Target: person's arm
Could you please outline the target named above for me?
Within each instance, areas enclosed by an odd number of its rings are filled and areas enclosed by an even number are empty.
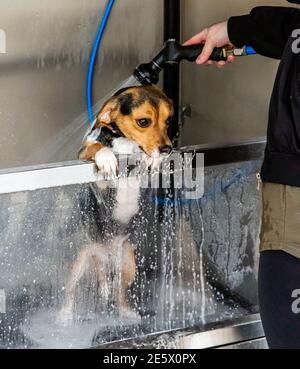
[[[258,7],[253,9],[249,15],[231,17],[228,21],[228,34],[230,42],[237,47],[241,47],[245,45],[250,45],[260,54],[269,57],[279,59],[281,58],[285,45],[293,30],[299,25],[300,28],[300,10],[295,8],[277,7]]]
[[[280,59],[287,41],[293,30],[299,25],[300,29],[300,10],[295,8],[281,7],[257,7],[252,10],[250,14],[241,16],[231,17],[228,21],[216,24],[203,30],[198,34],[194,36],[185,43],[187,45],[205,43],[203,50],[196,61],[199,64],[214,64],[209,59],[212,52],[215,47],[223,47],[230,43],[236,47],[251,46],[260,54],[269,57]],[[227,63],[223,61],[217,63],[218,66],[222,67]],[[234,61],[234,57],[230,55],[228,62]]]

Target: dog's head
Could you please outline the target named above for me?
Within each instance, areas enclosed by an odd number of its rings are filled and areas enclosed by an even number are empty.
[[[173,148],[167,132],[174,111],[172,102],[162,91],[155,87],[151,86],[145,87],[133,87],[120,91],[106,102],[97,117],[95,128],[106,127],[114,133],[119,133],[127,138],[136,142],[144,152],[150,156],[156,152],[163,154],[169,154]]]

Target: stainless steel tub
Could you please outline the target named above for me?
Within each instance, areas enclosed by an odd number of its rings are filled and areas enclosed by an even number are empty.
[[[183,151],[204,152],[207,166],[205,170],[205,194],[200,200],[182,201],[181,191],[142,189],[139,213],[126,228],[111,219],[114,197],[114,189],[95,190],[94,182],[100,182],[105,189],[105,181],[95,173],[93,165],[74,162],[2,172],[0,174],[0,189],[2,204],[0,215],[0,344],[2,348],[47,347],[75,347],[80,348],[101,347],[115,343],[115,347],[133,347],[138,341],[142,347],[206,347],[219,346],[249,339],[261,338],[263,334],[258,315],[256,291],[257,248],[259,227],[260,195],[256,188],[256,173],[259,169],[264,145],[262,141],[224,148],[213,148],[205,146],[183,149]],[[129,301],[137,316],[131,319],[122,319],[115,310],[113,284],[108,297],[101,296],[101,287],[86,276],[78,285],[76,295],[76,318],[70,325],[61,325],[57,318],[65,297],[65,288],[71,267],[79,252],[91,242],[105,243],[109,238],[125,232],[130,235],[130,240],[135,246],[137,270],[135,282],[128,291]],[[243,335],[222,335],[219,330],[239,332],[241,326],[253,327],[243,330]]]

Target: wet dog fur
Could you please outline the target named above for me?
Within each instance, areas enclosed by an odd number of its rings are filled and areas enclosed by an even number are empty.
[[[115,154],[133,154],[141,150],[149,159],[149,166],[161,155],[166,155],[170,153],[172,149],[172,144],[167,133],[170,122],[174,112],[172,103],[162,91],[155,87],[151,86],[145,87],[133,87],[120,91],[106,102],[97,117],[91,130],[86,136],[79,154],[81,160],[94,160],[99,169],[106,174],[111,174],[116,175],[118,167],[117,160]]]
[[[152,86],[145,87],[133,87],[120,91],[103,105],[92,128],[85,137],[79,155],[80,160],[94,161],[99,169],[105,175],[117,176],[118,164],[116,154],[134,154],[143,151],[147,166],[156,166],[160,161],[160,156],[167,155],[172,151],[172,145],[167,132],[174,112],[172,103],[162,91]],[[100,284],[106,285],[107,273],[107,264],[112,272],[116,270],[118,261],[116,255],[122,255],[121,269],[119,273],[121,280],[120,287],[116,298],[120,317],[137,318],[136,314],[130,307],[126,296],[126,292],[135,280],[136,264],[133,245],[128,241],[128,236],[118,236],[109,244],[104,245],[93,243],[84,247],[73,264],[69,279],[66,285],[66,294],[64,303],[59,315],[59,323],[74,321],[74,306],[76,294],[76,289],[80,281],[87,272],[93,270]],[[119,181],[129,181],[126,185],[120,186],[116,195],[117,205],[113,212],[113,217],[123,224],[129,223],[130,219],[139,211],[139,199],[140,191],[138,177],[128,178]]]

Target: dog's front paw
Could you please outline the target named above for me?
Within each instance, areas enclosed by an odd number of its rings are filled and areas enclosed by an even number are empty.
[[[115,178],[117,174],[118,164],[117,159],[115,155],[111,149],[107,148],[103,148],[97,152],[95,156],[95,161],[98,168],[103,174],[105,177],[109,177],[114,176]]]

